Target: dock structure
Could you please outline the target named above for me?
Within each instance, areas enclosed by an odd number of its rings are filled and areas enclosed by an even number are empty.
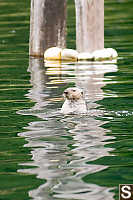
[[[43,57],[44,51],[48,48],[53,46],[57,46],[63,48],[66,46],[66,15],[67,0],[31,0],[31,4],[30,27],[30,36],[29,55],[32,56]],[[78,52],[89,52],[91,53],[96,50],[100,50],[104,48],[104,0],[75,0],[76,18],[76,46]]]
[[[66,44],[66,0],[55,0],[57,1],[51,0],[31,0],[31,4],[30,25],[29,54],[30,56],[43,57],[44,53],[44,51],[48,48],[52,46],[58,46],[64,48]]]
[[[96,50],[100,50],[104,48],[104,0],[75,0],[76,16],[76,45],[78,52],[90,52],[90,53]]]

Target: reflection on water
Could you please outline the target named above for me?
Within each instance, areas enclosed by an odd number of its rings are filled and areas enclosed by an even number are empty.
[[[86,163],[89,161],[93,161],[105,156],[110,156],[109,152],[113,149],[103,147],[109,142],[105,141],[114,137],[105,136],[107,130],[101,127],[105,122],[96,119],[96,116],[103,113],[95,109],[98,105],[94,102],[103,98],[103,92],[101,88],[104,84],[104,72],[117,71],[117,66],[113,64],[88,64],[52,63],[47,63],[47,68],[43,68],[43,62],[38,59],[30,59],[30,65],[29,70],[31,73],[31,82],[33,86],[32,88],[26,96],[34,101],[35,105],[29,110],[24,110],[19,112],[20,114],[29,115],[34,115],[42,119],[40,121],[36,121],[29,123],[24,132],[19,133],[19,136],[26,138],[27,143],[24,147],[32,147],[32,162],[22,163],[19,165],[33,166],[37,167],[33,169],[23,169],[18,171],[24,173],[37,174],[38,178],[46,180],[46,183],[36,189],[29,192],[29,195],[34,199],[77,199],[81,200],[92,199],[98,200],[103,199],[113,200],[113,193],[110,192],[111,188],[104,187],[94,184],[88,183],[90,184],[85,183],[82,179],[85,175],[92,174],[108,168],[106,165],[91,165]],[[89,109],[88,115],[78,116],[64,116],[60,114],[59,110],[63,102],[61,96],[64,86],[70,83],[72,78],[75,82],[75,85],[83,88],[85,92],[85,96]],[[52,90],[57,90],[57,93],[54,91],[54,96]]]
[[[28,97],[32,99],[33,102],[37,102],[34,107],[34,108],[31,109],[40,109],[40,107],[47,106],[47,103],[46,98],[48,95],[49,94],[44,94],[45,88],[46,88],[47,78],[45,75],[45,71],[43,59],[32,59],[31,57],[29,64],[29,66],[28,71],[31,72],[31,83],[33,86],[31,90],[30,89],[29,94],[27,94]]]
[[[50,199],[57,200],[62,199],[109,200],[118,200],[118,185],[124,183],[128,184],[133,182],[133,80],[133,36],[133,11],[132,0],[105,1],[105,47],[112,47],[117,49],[121,59],[118,59],[118,70],[116,65],[112,64],[108,65],[99,65],[87,63],[45,63],[45,68],[42,60],[35,59],[31,59],[29,68],[27,73],[27,67],[29,64],[28,51],[30,0],[16,1],[18,0],[1,0],[0,3],[1,8],[0,13],[1,20],[0,25],[0,114],[0,179],[2,184],[0,184],[0,199],[17,200],[39,199]],[[88,115],[78,116],[64,116],[60,114],[60,109],[63,103],[62,94],[65,88],[70,87],[75,85],[85,89],[85,96],[89,110]],[[74,13],[74,1],[68,0],[68,33],[67,42],[68,48],[75,48],[75,33],[74,26],[75,22]]]

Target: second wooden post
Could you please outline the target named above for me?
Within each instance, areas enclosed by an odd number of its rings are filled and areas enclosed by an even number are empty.
[[[104,0],[75,0],[76,14],[76,42],[77,50],[80,52],[90,52],[90,53],[96,50],[99,50],[104,48]]]

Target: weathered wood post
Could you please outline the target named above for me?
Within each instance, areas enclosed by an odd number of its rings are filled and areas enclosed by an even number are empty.
[[[75,0],[76,14],[76,42],[77,50],[80,52],[92,52],[95,50],[99,50],[104,48],[104,0]]]
[[[51,0],[31,0],[31,7],[30,26],[30,40],[29,55],[42,57],[44,53],[44,50],[52,46],[54,46],[65,47],[66,25],[66,0],[55,0],[57,1]]]

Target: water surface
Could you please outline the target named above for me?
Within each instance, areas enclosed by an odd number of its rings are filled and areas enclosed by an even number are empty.
[[[133,183],[133,124],[133,93],[132,52],[133,40],[132,42],[133,27],[132,22],[133,18],[132,13],[133,9],[131,0],[122,1],[105,1],[105,47],[111,47],[116,48],[119,54],[119,58],[117,63],[112,64],[68,63],[44,63],[42,59],[28,58],[29,21],[29,15],[30,1],[16,1],[2,0],[0,3],[1,8],[0,13],[1,20],[0,23],[0,89],[0,139],[1,143],[0,148],[0,199],[5,200],[26,200],[30,199],[41,200],[73,200],[71,199],[80,200],[118,200],[118,185],[122,183]],[[62,94],[64,89],[72,86],[78,86],[84,89],[86,102],[88,107],[88,114],[81,116],[76,115],[64,116],[60,113],[60,109],[63,103]],[[70,48],[75,48],[74,6],[72,1],[68,1],[68,25],[67,46]]]

